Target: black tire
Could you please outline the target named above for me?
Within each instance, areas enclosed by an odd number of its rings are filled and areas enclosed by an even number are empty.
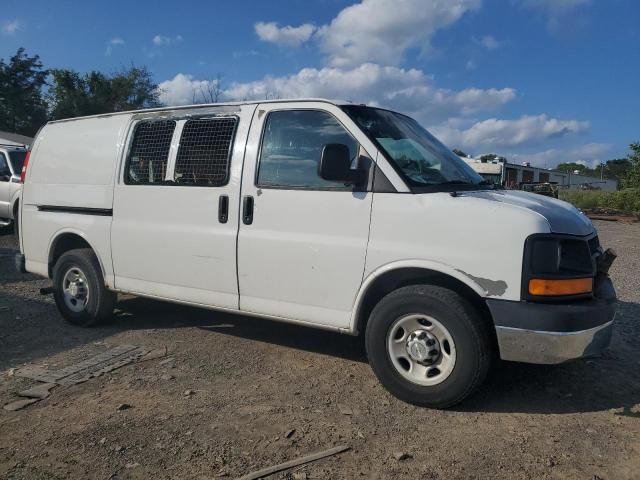
[[[58,309],[63,318],[73,325],[85,327],[90,327],[100,323],[111,317],[116,299],[116,293],[107,289],[97,257],[90,248],[70,250],[59,257],[53,269],[53,278],[54,298]],[[72,268],[78,268],[86,279],[86,287],[89,293],[83,310],[78,312],[71,309],[65,301],[63,290],[64,275]]]
[[[373,309],[366,327],[365,340],[368,359],[374,372],[384,387],[395,396],[402,400],[416,405],[434,408],[447,408],[459,403],[471,395],[484,381],[489,370],[493,353],[491,339],[486,325],[474,307],[456,292],[438,286],[416,285],[401,288],[385,296]],[[435,385],[425,386],[410,381],[400,374],[392,362],[387,346],[387,339],[396,320],[412,314],[426,314],[438,320],[448,331],[455,345],[456,358],[451,373],[442,382]]]

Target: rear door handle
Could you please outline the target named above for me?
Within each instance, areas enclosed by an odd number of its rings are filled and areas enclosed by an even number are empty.
[[[218,219],[220,223],[227,223],[228,219],[228,213],[229,199],[227,195],[221,195],[219,198],[218,215]]]
[[[254,204],[254,200],[252,196],[245,196],[243,199],[243,223],[246,225],[251,225],[253,221]]]

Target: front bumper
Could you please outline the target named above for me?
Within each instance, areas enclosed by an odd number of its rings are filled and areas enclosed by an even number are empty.
[[[491,299],[486,301],[493,316],[501,358],[505,360],[541,364],[555,364],[600,353],[607,348],[610,342],[617,300],[610,278],[598,279],[594,298],[590,300],[570,303],[545,303],[515,302]]]

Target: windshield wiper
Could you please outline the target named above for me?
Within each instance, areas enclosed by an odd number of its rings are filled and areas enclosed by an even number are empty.
[[[474,183],[462,180],[448,180],[450,181],[440,182],[436,184],[438,185],[479,185]]]

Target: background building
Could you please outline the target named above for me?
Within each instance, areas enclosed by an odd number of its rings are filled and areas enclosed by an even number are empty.
[[[567,172],[562,172],[557,170],[534,167],[529,164],[515,164],[507,162],[503,157],[493,160],[482,160],[478,158],[470,158],[460,157],[477,172],[489,181],[501,184],[508,188],[518,188],[521,183],[543,183],[550,182],[566,188],[589,188],[605,190],[617,190],[618,180],[593,177]]]
[[[11,145],[23,145],[30,146],[33,141],[33,138],[26,136],[18,134],[2,131],[0,131],[0,144]]]

